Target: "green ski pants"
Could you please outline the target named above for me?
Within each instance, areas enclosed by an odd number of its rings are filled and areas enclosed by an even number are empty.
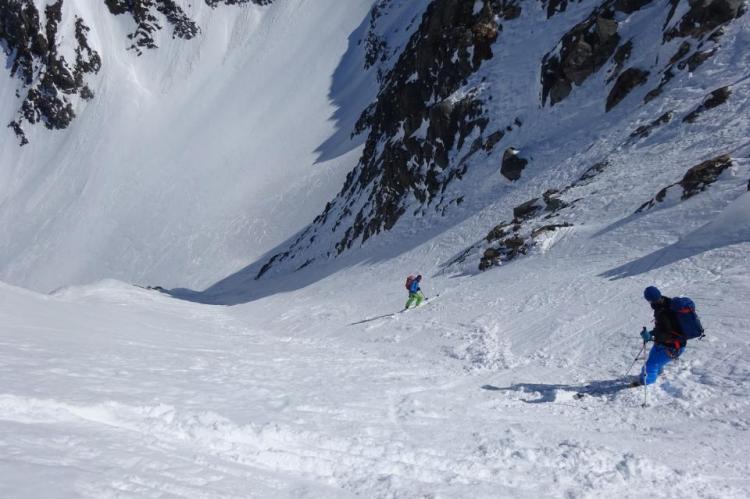
[[[409,296],[405,306],[405,310],[409,308],[413,305],[416,307],[420,305],[424,299],[424,296],[421,290],[414,293],[409,293]]]

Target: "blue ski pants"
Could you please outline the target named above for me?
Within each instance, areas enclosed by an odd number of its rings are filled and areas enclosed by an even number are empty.
[[[678,350],[661,344],[655,344],[650,351],[647,361],[641,372],[641,381],[646,384],[653,384],[666,365],[671,361],[679,357],[684,352],[685,346]]]

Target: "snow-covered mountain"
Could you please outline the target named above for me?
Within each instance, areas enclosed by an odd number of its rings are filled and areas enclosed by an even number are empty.
[[[384,67],[378,67],[381,84],[376,101],[361,115],[354,133],[368,134],[363,154],[341,191],[314,223],[258,271],[258,278],[274,266],[293,268],[342,253],[405,219],[420,219],[431,227],[443,217],[460,219],[486,208],[510,190],[519,191],[531,183],[544,188],[533,195],[541,200],[545,190],[557,199],[575,185],[581,175],[590,177],[596,166],[618,164],[630,170],[634,187],[657,188],[650,168],[643,167],[643,157],[655,156],[650,144],[672,144],[683,153],[660,161],[656,169],[675,177],[700,161],[731,152],[746,144],[747,128],[731,120],[746,110],[747,25],[733,22],[745,12],[742,1],[682,2],[623,1],[541,2],[488,1],[431,1],[418,24],[413,18],[403,29],[413,31],[407,44],[389,51],[387,28],[378,30],[379,20],[400,2],[380,2],[372,14],[367,40],[374,40]],[[732,134],[691,149],[701,131],[704,113],[719,106],[711,123]],[[557,200],[553,212],[570,202]]]
[[[332,76],[348,48],[348,34],[355,30],[370,8],[369,1],[335,2],[287,1],[260,6],[253,2],[128,2],[122,3],[84,0],[7,2],[2,8],[1,38],[9,66],[0,72],[0,122],[19,124],[28,143],[22,146],[10,127],[0,134],[0,223],[4,236],[0,244],[1,280],[44,291],[106,277],[148,284],[202,288],[253,261],[306,225],[337,191],[356,159],[345,155],[317,165],[318,149],[336,130],[329,94]],[[86,25],[84,57],[96,58],[98,71],[76,73],[77,27]],[[177,5],[198,31],[190,38],[182,35],[162,6]],[[35,89],[46,98],[28,117],[22,109]],[[52,32],[47,29],[48,6],[60,6],[61,19]],[[66,80],[81,80],[80,90],[57,85],[52,67]],[[58,47],[38,56],[30,41],[38,39],[41,46]],[[30,65],[31,83],[13,64]],[[39,23],[24,20],[33,19],[31,8],[36,5]],[[59,113],[67,118],[64,123],[55,120]]]
[[[90,497],[748,497],[750,346],[745,305],[750,297],[750,18],[746,1],[722,0],[0,0],[0,45],[7,56],[0,81],[0,186],[0,498]],[[642,291],[648,285],[694,299],[707,331],[646,390],[624,388],[643,363],[639,330],[653,318]],[[428,304],[403,313],[405,276],[421,272]],[[131,284],[171,287],[163,294]]]

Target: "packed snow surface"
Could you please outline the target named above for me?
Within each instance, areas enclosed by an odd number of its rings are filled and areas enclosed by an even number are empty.
[[[607,278],[607,273],[662,244],[658,236],[636,237],[659,211],[604,234],[596,224],[567,233],[543,252],[479,275],[434,275],[448,255],[439,237],[398,258],[357,265],[302,288],[231,307],[192,303],[114,281],[40,295],[5,285],[0,288],[0,496],[6,498],[101,497],[699,497],[744,498],[750,494],[750,345],[746,307],[750,296],[747,233],[730,229],[748,225],[747,193],[713,214],[703,226],[675,244],[692,249],[700,234],[736,234],[666,265],[632,269],[628,278]],[[666,295],[689,295],[697,302],[708,336],[692,343],[648,391],[648,406],[643,408],[644,389],[617,389],[640,347],[639,329],[650,322],[651,311],[640,293],[646,284],[657,284]],[[436,297],[422,307],[396,315],[406,298],[401,277],[417,268],[423,271],[425,294]]]

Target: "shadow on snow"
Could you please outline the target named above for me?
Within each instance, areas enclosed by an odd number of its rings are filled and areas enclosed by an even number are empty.
[[[481,388],[485,390],[492,391],[519,392],[539,395],[539,397],[534,399],[524,399],[523,401],[527,403],[546,403],[555,402],[559,391],[571,392],[577,395],[606,396],[611,397],[623,390],[629,388],[630,379],[620,379],[596,381],[581,385],[563,384],[516,383],[506,387],[499,387],[492,385],[483,385]]]

